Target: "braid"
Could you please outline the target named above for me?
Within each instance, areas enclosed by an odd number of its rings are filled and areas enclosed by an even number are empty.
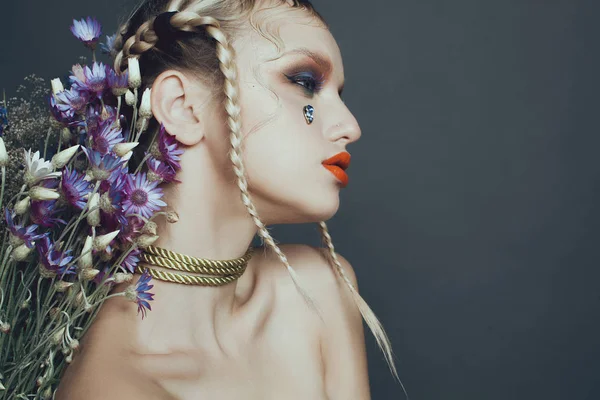
[[[287,269],[296,287],[307,302],[318,314],[322,319],[322,313],[312,298],[300,284],[298,275],[288,262],[287,258],[276,243],[260,218],[250,196],[247,179],[245,175],[245,168],[242,160],[241,151],[243,137],[241,129],[241,125],[237,69],[234,58],[234,52],[225,35],[217,25],[207,26],[207,31],[217,42],[217,56],[220,62],[220,68],[225,78],[224,91],[226,97],[225,106],[228,116],[228,123],[230,130],[230,139],[232,147],[229,153],[237,179],[237,184],[241,192],[241,198],[258,229],[258,233],[273,250]]]

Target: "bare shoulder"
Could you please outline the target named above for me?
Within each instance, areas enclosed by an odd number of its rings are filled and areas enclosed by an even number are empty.
[[[175,400],[163,388],[151,379],[144,376],[133,367],[134,355],[123,351],[112,351],[102,347],[103,342],[94,336],[94,324],[83,339],[81,348],[71,364],[67,366],[62,376],[55,396],[55,400],[98,400],[111,399],[115,400],[136,399],[140,398],[156,400]],[[91,346],[87,343],[98,343],[98,345]]]
[[[358,291],[357,278],[353,267],[347,259],[336,251],[335,256],[340,266],[330,261],[329,249],[302,244],[288,244],[279,246],[296,272],[303,286],[307,289],[316,302],[322,313],[324,323],[320,323],[320,339],[321,353],[325,370],[325,383],[329,399],[370,399],[370,392],[367,368],[366,350],[362,316],[355,302],[348,281]],[[289,292],[296,292],[289,276],[285,278],[283,274],[287,275],[286,269],[279,265],[281,278],[280,287]],[[338,268],[343,271],[344,278]]]

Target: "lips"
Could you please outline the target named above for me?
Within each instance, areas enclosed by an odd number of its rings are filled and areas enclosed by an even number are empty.
[[[322,162],[323,166],[327,169],[342,183],[343,187],[346,187],[349,181],[349,178],[345,171],[349,167],[350,161],[350,154],[347,152],[341,152],[327,159]]]

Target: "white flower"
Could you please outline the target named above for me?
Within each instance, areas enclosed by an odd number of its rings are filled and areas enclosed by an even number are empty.
[[[140,87],[141,83],[141,75],[140,71],[139,62],[137,58],[131,57],[128,60],[128,81],[130,88],[134,89]]]
[[[79,268],[82,269],[91,268],[93,263],[92,250],[93,239],[91,236],[87,236],[83,247],[81,252],[81,256],[78,263]]]
[[[39,150],[32,154],[30,149],[24,151],[26,167],[25,174],[25,181],[30,187],[42,180],[61,176],[61,172],[53,172],[54,168],[51,162],[47,161],[40,157]]]
[[[9,161],[9,157],[6,149],[4,141],[2,137],[0,137],[0,166],[4,166],[8,165]]]
[[[151,108],[151,88],[146,88],[143,93],[140,107],[139,114],[141,118],[149,119],[153,116]]]
[[[22,215],[26,213],[29,210],[30,206],[30,200],[31,200],[29,196],[26,196],[26,197],[15,204],[14,210],[17,215]]]
[[[54,95],[55,95],[65,90],[60,78],[56,78],[51,80],[52,91]]]

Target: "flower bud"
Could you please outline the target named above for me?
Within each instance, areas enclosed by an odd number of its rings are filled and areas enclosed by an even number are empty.
[[[65,327],[62,327],[59,331],[53,334],[51,338],[51,343],[55,345],[57,345],[61,343],[66,329]]]
[[[7,334],[9,333],[11,329],[11,325],[8,323],[4,322],[0,322],[0,332]]]
[[[100,223],[100,209],[98,208],[100,195],[96,192],[90,197],[89,202],[88,210],[91,210],[86,218],[89,225],[92,226],[98,226]]]
[[[83,270],[87,268],[91,268],[93,263],[92,247],[93,239],[91,236],[87,236],[82,249],[81,256],[78,261],[78,265],[81,270]]]
[[[26,213],[29,209],[30,207],[31,197],[27,196],[15,204],[14,210],[17,215],[22,215]]]
[[[69,347],[73,350],[78,350],[80,346],[80,345],[79,341],[76,339],[72,339],[69,344]]]
[[[118,284],[121,283],[125,282],[129,282],[132,280],[133,276],[133,274],[127,273],[118,272],[114,274],[114,282]]]
[[[56,276],[56,273],[48,269],[44,264],[40,263],[38,265],[38,271],[43,278],[52,278]]]
[[[59,193],[51,189],[39,186],[34,186],[36,187],[31,188],[29,192],[29,196],[30,196],[32,200],[52,200],[56,199],[60,197]]]
[[[0,167],[7,166],[10,160],[6,149],[4,141],[2,137],[0,137]]]
[[[15,248],[23,244],[24,244],[24,240],[21,238],[13,234],[9,230],[9,244]]]
[[[55,290],[58,292],[64,292],[72,286],[73,286],[74,282],[57,281],[54,285]]]
[[[42,393],[41,396],[42,400],[48,400],[52,399],[53,392],[52,391],[51,387],[47,387]]]
[[[166,213],[166,218],[169,223],[174,223],[178,222],[179,218],[179,216],[177,212],[172,210]]]
[[[51,85],[53,94],[55,95],[65,90],[61,80],[59,79],[61,78],[56,78],[51,80]]]
[[[44,384],[45,380],[41,377],[38,377],[36,380],[36,384],[39,388],[40,387]]]
[[[134,93],[130,90],[128,90],[125,95],[125,101],[128,106],[134,106],[135,102],[136,104],[136,99]]]
[[[72,354],[70,354],[65,357],[65,362],[68,364],[72,363],[73,359]]]
[[[80,274],[81,278],[85,281],[90,281],[94,279],[100,272],[99,270],[91,268],[87,268],[82,270]]]
[[[141,231],[141,233],[149,234],[152,235],[156,235],[157,233],[157,225],[156,223],[152,221],[147,221]]]
[[[11,254],[13,259],[17,261],[24,261],[31,252],[33,250],[29,248],[24,244],[22,244],[14,249]]]
[[[145,119],[149,119],[153,116],[151,108],[151,88],[146,88],[143,93],[140,107],[139,112],[140,117]]]
[[[105,249],[110,243],[120,232],[120,230],[115,230],[115,231],[102,235],[96,237],[93,242],[93,249],[97,251],[101,251]]]
[[[54,155],[51,161],[55,169],[59,169],[64,167],[74,155],[80,146],[76,145],[68,148]]]
[[[69,143],[72,139],[73,136],[69,128],[65,127],[61,130],[61,140],[66,143]]]
[[[21,303],[20,308],[24,310],[25,309],[29,308],[30,304],[30,301],[28,300],[26,300]]]
[[[124,143],[120,143],[116,144],[113,148],[114,153],[119,157],[123,157],[128,153],[134,149],[139,143],[140,142],[126,142]]]
[[[128,83],[131,89],[140,87],[141,83],[141,76],[139,64],[139,59],[132,57],[128,57]]]
[[[159,237],[158,235],[152,235],[142,234],[134,240],[140,248],[145,248],[153,244]]]

